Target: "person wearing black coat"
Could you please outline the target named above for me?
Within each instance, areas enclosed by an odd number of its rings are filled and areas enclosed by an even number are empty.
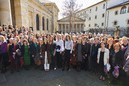
[[[124,73],[125,74],[123,70],[123,69],[124,55],[122,50],[120,49],[121,47],[119,43],[116,43],[114,46],[114,53],[112,59],[112,65],[115,70],[116,65],[117,66],[119,67],[119,76],[117,78],[113,78],[112,84],[113,83],[117,82],[115,81],[119,82],[119,80],[125,79],[122,77],[125,77]]]
[[[82,44],[82,55],[83,59],[82,64],[82,69],[87,70],[88,68],[88,45],[87,47],[88,43],[86,43],[86,39],[84,38],[83,37]]]
[[[35,59],[37,55],[38,51],[38,47],[36,43],[36,39],[34,38],[32,42],[30,42],[30,55],[31,65],[34,65],[35,63]]]
[[[90,53],[91,53],[90,60],[91,58],[91,63],[90,61],[91,65],[91,71],[95,72],[96,73],[97,73],[97,69],[98,65],[97,67],[98,63],[97,65],[97,59],[98,49],[100,48],[99,39],[97,38],[96,37],[94,41],[96,42],[92,45],[92,49]]]

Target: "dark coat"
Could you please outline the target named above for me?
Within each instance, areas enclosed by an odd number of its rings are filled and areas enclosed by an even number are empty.
[[[78,44],[78,42],[76,46],[76,51],[77,61],[80,61],[81,63],[82,59],[82,44]]]
[[[120,51],[116,53],[114,53],[112,60],[113,65],[112,63],[113,66],[117,66],[117,65],[122,68],[123,67],[124,57],[123,53],[120,49]]]
[[[38,49],[37,44],[36,44],[32,42],[31,44],[30,42],[30,54],[32,55],[36,55],[38,51]],[[36,46],[35,47],[35,45],[36,45]]]

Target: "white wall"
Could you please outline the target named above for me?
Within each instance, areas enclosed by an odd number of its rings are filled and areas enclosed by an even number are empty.
[[[113,24],[114,21],[118,21],[118,24],[116,26],[124,27],[128,27],[127,22],[129,19],[129,13],[128,12],[124,14],[120,14],[121,7],[116,7],[118,8],[110,9],[109,12],[109,18],[107,27],[112,28],[110,27],[115,27]],[[117,11],[118,9],[118,15],[115,15],[115,11]],[[129,5],[127,6],[128,8],[129,6]],[[128,9],[127,8],[127,10],[128,10]]]
[[[99,27],[103,28],[105,27],[100,25],[105,22],[105,17],[106,13],[105,15],[106,9],[106,3],[104,2],[102,3],[101,3],[97,5],[90,8],[89,9],[88,7],[89,13],[88,12],[89,16],[90,18],[91,16],[91,20],[87,19],[86,24],[86,28],[88,28],[90,23],[91,27],[95,28],[99,28],[94,26],[96,23]],[[105,9],[103,9],[103,4],[105,4]],[[96,8],[97,6],[98,10],[96,12]],[[104,17],[102,17],[102,15],[104,12]],[[97,19],[95,19],[95,14],[97,17]],[[90,14],[90,9],[92,10]]]
[[[121,7],[111,9],[107,11],[106,10],[106,5],[107,5],[107,8],[117,5],[123,2],[127,1],[129,0],[108,0],[107,3],[105,2],[103,2],[89,8],[85,8],[87,9],[81,11],[78,13],[77,14],[78,16],[82,18],[86,15],[85,30],[87,30],[91,28],[98,28],[94,26],[95,22],[99,27],[99,28],[105,28],[106,27],[114,28],[115,26],[113,24],[114,21],[118,21],[118,26],[123,27],[127,27],[128,25],[127,26],[127,21],[129,18],[129,13],[124,14],[120,14]],[[118,14],[116,17],[115,12],[117,10],[118,10]],[[104,18],[102,18],[102,15],[104,12],[105,14]],[[105,9],[103,9],[103,4],[106,4],[105,6]],[[95,15],[97,15],[97,19],[95,19]],[[98,7],[98,8],[97,12],[96,9],[95,11],[96,7]],[[89,20],[89,17],[91,17],[91,20]],[[104,26],[102,26],[102,23],[104,23]],[[90,9],[92,10],[90,14]],[[89,24],[91,25],[89,28]],[[127,6],[128,7],[129,9],[129,6]],[[108,14],[109,11],[109,16]],[[85,12],[86,10],[86,14]]]

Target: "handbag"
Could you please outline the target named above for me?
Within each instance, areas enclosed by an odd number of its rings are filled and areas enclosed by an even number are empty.
[[[38,59],[35,59],[35,64],[39,66],[40,64],[41,66],[41,62],[40,58],[36,58]]]
[[[114,69],[114,71],[112,73],[115,78],[118,78],[119,76],[119,66],[115,66]]]

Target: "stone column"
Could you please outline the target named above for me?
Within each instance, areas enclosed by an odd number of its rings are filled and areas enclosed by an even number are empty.
[[[81,24],[79,24],[79,32],[81,32]]]
[[[11,11],[11,7],[10,0],[0,0],[0,22],[2,26],[3,24],[6,25],[12,25],[12,20]]]
[[[70,24],[68,24],[68,34],[70,31]]]
[[[63,24],[61,24],[61,32],[63,32]]]
[[[60,24],[58,24],[58,31],[61,31]]]
[[[72,31],[70,32],[74,32],[74,22],[72,25]]]
[[[38,31],[43,31],[42,28],[42,15],[39,15],[39,28],[40,30]]]
[[[33,15],[33,20],[32,18],[33,22],[33,31],[36,32],[36,14],[34,10]]]
[[[76,33],[77,24],[75,24],[75,28],[74,30]]]
[[[65,34],[66,32],[66,23],[65,25]]]

